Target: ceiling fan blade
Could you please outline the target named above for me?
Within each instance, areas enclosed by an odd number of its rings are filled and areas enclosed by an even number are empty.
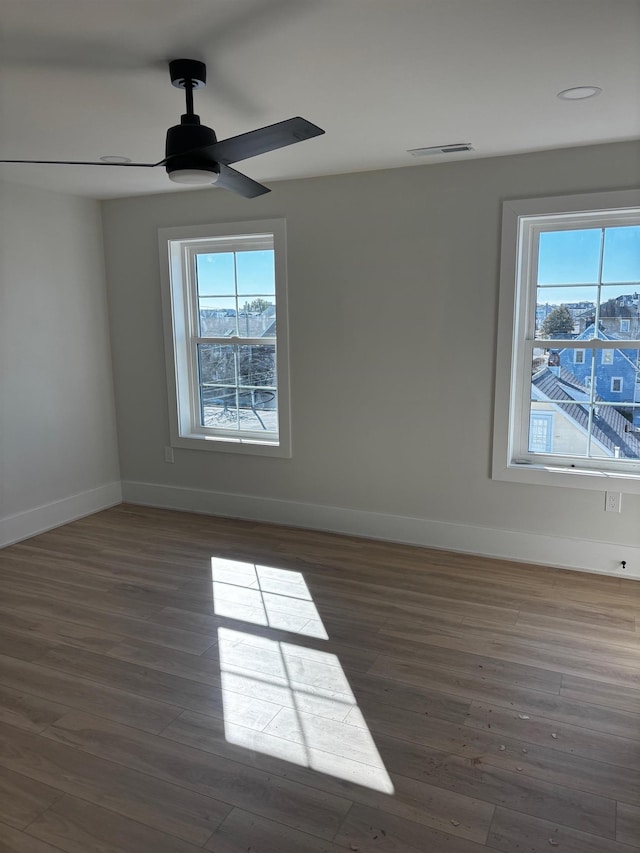
[[[300,117],[296,117],[217,142],[212,145],[199,149],[198,153],[203,154],[220,163],[226,165],[246,159],[324,134],[325,131],[308,121]]]
[[[230,190],[246,198],[253,198],[272,191],[270,189],[245,175],[220,163],[220,171],[216,186]]]
[[[121,163],[117,163],[98,161],[70,161],[48,160],[33,160],[11,159],[0,159],[0,163],[45,164],[76,165],[83,165],[121,167],[154,167],[165,164],[165,159],[156,163],[137,163],[131,162]]]

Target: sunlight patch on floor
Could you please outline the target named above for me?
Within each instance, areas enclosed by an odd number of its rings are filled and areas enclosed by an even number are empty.
[[[337,656],[330,652],[245,631],[219,627],[218,643],[226,740],[230,743],[392,795],[394,788]],[[322,640],[329,638],[301,573],[293,571],[215,558],[212,562],[213,599],[216,615]]]
[[[216,615],[322,639],[329,639],[303,577],[297,572],[218,558],[211,558],[214,603]]]

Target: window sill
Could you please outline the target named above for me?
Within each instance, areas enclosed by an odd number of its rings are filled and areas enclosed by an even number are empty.
[[[196,433],[171,438],[171,447],[192,450],[199,450],[265,456],[284,458],[291,458],[291,448],[275,442],[235,437],[209,436]]]
[[[493,464],[492,479],[502,481],[537,485],[605,491],[616,491],[633,494],[640,494],[640,472],[611,472],[594,469],[574,468],[562,465],[522,464],[501,465]]]

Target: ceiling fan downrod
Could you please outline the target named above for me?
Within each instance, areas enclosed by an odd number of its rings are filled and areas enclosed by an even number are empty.
[[[173,87],[185,89],[186,113],[183,117],[183,124],[199,124],[199,117],[194,113],[193,90],[203,88],[206,84],[206,65],[198,60],[182,59],[169,61],[170,76]]]
[[[171,180],[181,183],[216,183],[220,169],[219,165],[208,157],[199,156],[192,151],[215,144],[217,140],[216,134],[211,128],[201,125],[199,116],[194,112],[193,90],[203,88],[206,84],[206,66],[197,60],[177,59],[170,62],[169,67],[172,86],[185,90],[186,113],[181,116],[180,124],[167,129],[165,155],[167,159],[166,170]]]

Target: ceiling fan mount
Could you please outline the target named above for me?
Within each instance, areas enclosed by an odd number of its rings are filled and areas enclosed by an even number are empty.
[[[192,89],[204,88],[206,85],[206,65],[198,60],[184,59],[178,59],[169,61],[169,68],[172,85],[177,88],[185,89],[189,84]]]
[[[201,61],[189,59],[176,59],[169,62],[169,69],[172,85],[185,91],[186,111],[181,117],[180,124],[169,128],[166,135],[165,158],[155,163],[146,163],[91,161],[19,160],[0,159],[0,163],[79,165],[144,168],[165,167],[168,177],[175,182],[194,185],[215,184],[250,199],[270,191],[267,187],[230,168],[230,164],[324,134],[324,130],[299,116],[230,138],[219,141],[213,129],[201,124],[200,119],[193,109],[193,91],[206,86],[206,65]]]

